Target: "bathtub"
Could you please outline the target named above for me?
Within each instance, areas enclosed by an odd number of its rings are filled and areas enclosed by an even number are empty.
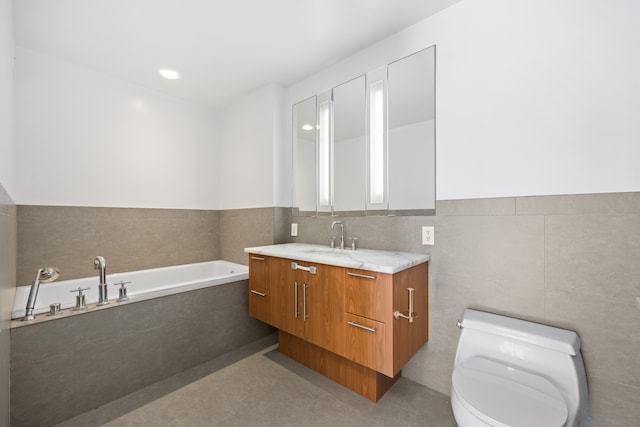
[[[248,266],[221,260],[213,261],[142,270],[129,272],[109,274],[107,269],[108,296],[110,303],[107,307],[145,300],[248,279]],[[99,280],[97,272],[95,276],[77,279],[59,281],[41,284],[38,292],[34,314],[49,313],[49,304],[60,303],[62,309],[74,308],[77,292],[70,292],[79,288],[90,288],[84,292],[86,305],[98,303],[98,288]],[[18,319],[24,316],[31,285],[17,287],[12,314],[12,319]],[[116,302],[119,294],[118,290],[120,281],[131,282],[125,285],[127,289],[128,301],[121,303]]]

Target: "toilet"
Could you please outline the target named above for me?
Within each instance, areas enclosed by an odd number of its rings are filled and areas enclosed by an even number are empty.
[[[463,318],[457,325],[461,328],[452,377],[451,404],[456,421],[460,427],[492,426],[497,427],[591,427],[591,412],[585,371],[580,349],[580,340],[575,332],[531,322],[466,308]]]

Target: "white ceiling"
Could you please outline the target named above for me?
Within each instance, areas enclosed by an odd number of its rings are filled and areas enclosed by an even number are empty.
[[[16,45],[44,53],[109,74],[116,77],[173,95],[217,108],[252,90],[271,83],[287,86],[357,51],[437,12],[461,0],[40,0],[13,0],[15,37]],[[183,75],[180,80],[170,81],[158,76],[158,68],[173,68]]]

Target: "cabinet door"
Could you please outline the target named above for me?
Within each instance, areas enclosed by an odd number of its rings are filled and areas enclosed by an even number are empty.
[[[384,374],[393,378],[393,373],[389,370],[385,371],[385,323],[346,313],[345,318],[347,327],[346,334],[346,352],[345,357],[357,363]]]
[[[271,277],[271,285],[272,307],[271,324],[279,329],[299,337],[304,337],[304,323],[302,310],[303,306],[303,284],[296,278],[292,269],[290,260],[275,258],[272,260]]]
[[[270,258],[251,254],[249,256],[249,315],[266,323],[271,323],[270,290],[270,279],[269,268]]]
[[[344,287],[343,283],[344,273],[344,268],[324,265],[317,265],[315,275],[301,271],[299,276],[306,285],[306,306],[307,312],[305,328],[306,339],[312,343],[340,355],[344,355],[345,326],[344,317]]]

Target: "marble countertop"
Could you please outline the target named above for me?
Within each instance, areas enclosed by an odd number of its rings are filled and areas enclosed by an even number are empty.
[[[245,253],[291,259],[308,262],[360,269],[384,273],[393,274],[419,264],[430,261],[430,255],[405,252],[362,249],[353,250],[347,249],[334,249],[321,245],[297,243],[284,244],[245,248]]]

